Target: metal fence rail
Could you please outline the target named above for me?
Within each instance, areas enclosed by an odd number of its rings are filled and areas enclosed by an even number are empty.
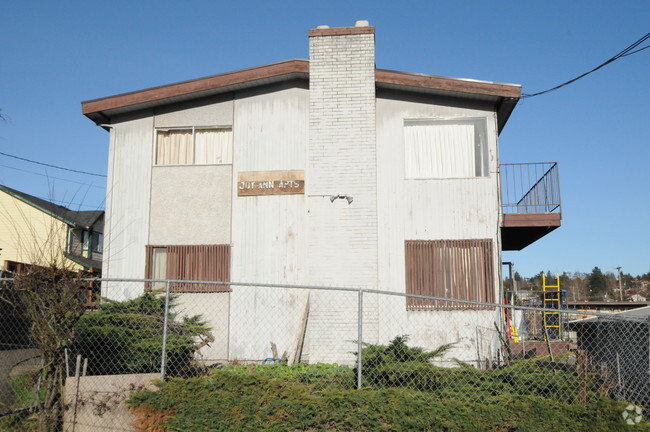
[[[66,343],[63,431],[130,430],[134,415],[123,403],[131,394],[152,387],[151,380],[228,373],[251,373],[272,375],[282,368],[298,368],[300,364],[330,365],[317,371],[303,371],[293,377],[317,388],[404,388],[424,392],[435,397],[478,402],[502,394],[543,397],[569,404],[586,404],[598,398],[615,398],[640,406],[650,405],[650,315],[646,309],[612,315],[562,310],[560,338],[554,340],[543,331],[532,331],[542,313],[556,310],[424,296],[412,296],[399,292],[348,287],[254,283],[125,279],[104,279],[95,281],[102,298],[97,307],[88,308],[76,325],[74,339]],[[16,290],[12,280],[0,281],[0,369],[0,415],[39,406],[42,347],[33,342],[31,323],[26,320],[22,293]],[[413,310],[408,307],[408,297],[456,303],[454,310]],[[198,286],[227,285],[227,290],[202,290]]]

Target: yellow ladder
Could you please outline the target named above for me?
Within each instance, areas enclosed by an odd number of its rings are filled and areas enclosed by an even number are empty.
[[[510,324],[511,333],[512,341],[515,343],[519,343],[520,341],[518,332],[516,327],[514,324]]]
[[[542,273],[543,295],[543,307],[546,309],[557,309],[558,312],[554,312],[544,311],[543,316],[543,322],[545,330],[545,338],[554,339],[561,339],[561,314],[560,316],[561,302],[560,277],[556,274],[556,285],[547,285],[546,277],[545,273]]]

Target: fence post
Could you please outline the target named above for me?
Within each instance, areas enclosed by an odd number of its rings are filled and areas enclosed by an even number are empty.
[[[165,298],[164,322],[163,327],[162,343],[161,364],[161,381],[164,381],[166,372],[166,348],[167,342],[168,324],[169,308],[169,304],[170,290],[169,281],[166,281]]]
[[[360,289],[358,292],[358,321],[357,354],[357,389],[361,389],[362,385],[362,348],[363,346],[362,341],[363,333],[362,329],[363,325],[363,291]]]

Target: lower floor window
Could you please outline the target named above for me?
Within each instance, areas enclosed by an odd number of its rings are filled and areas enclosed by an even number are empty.
[[[152,279],[198,281],[211,281],[228,282],[230,278],[230,245],[177,245],[155,246],[147,246],[146,255],[146,265],[145,278]],[[173,282],[170,286],[171,292],[220,292],[229,291],[229,286],[225,285]],[[152,282],[147,284],[147,290],[165,288],[165,282]]]
[[[495,298],[494,266],[493,243],[491,239],[473,239],[471,240],[409,240],[405,241],[406,263],[406,293],[409,294],[493,303]],[[482,306],[446,301],[407,297],[407,310],[456,309],[482,308]]]

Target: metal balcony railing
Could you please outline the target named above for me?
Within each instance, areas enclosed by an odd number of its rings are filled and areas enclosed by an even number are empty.
[[[502,204],[503,214],[524,213],[548,213],[561,211],[561,205],[558,167],[556,162],[544,162],[540,163],[500,164]]]

